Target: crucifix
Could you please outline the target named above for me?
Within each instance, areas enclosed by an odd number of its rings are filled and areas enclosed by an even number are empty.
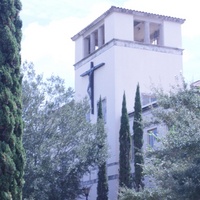
[[[93,62],[91,62],[90,67],[91,68],[79,76],[83,77],[87,75],[89,76],[89,82],[87,90],[90,100],[91,104],[91,113],[94,114],[94,71],[99,68],[103,66],[104,64],[105,66],[105,63],[101,63],[95,66],[94,66]]]

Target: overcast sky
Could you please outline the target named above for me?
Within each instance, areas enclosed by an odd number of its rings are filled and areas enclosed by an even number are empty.
[[[33,62],[38,73],[44,73],[45,76],[50,76],[51,74],[58,75],[65,80],[68,87],[74,87],[74,68],[73,68],[75,52],[75,44],[70,38],[111,7],[111,5],[136,10],[186,19],[185,23],[182,26],[182,45],[184,50],[183,57],[183,75],[189,82],[193,81],[200,80],[200,53],[200,27],[199,23],[200,15],[198,1],[196,0],[185,1],[181,0],[99,0],[21,0],[24,9],[21,12],[21,18],[23,22],[22,59],[24,61]]]

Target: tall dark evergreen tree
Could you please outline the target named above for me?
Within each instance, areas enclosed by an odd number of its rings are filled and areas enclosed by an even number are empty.
[[[0,200],[18,200],[22,199],[23,176],[24,168],[24,151],[22,143],[22,135],[23,129],[22,114],[21,91],[21,84],[22,78],[20,74],[21,57],[20,56],[20,46],[22,34],[21,32],[22,22],[19,17],[19,13],[21,9],[21,2],[18,0],[1,0],[0,3]]]
[[[132,183],[131,176],[131,168],[130,164],[131,160],[131,139],[129,123],[128,115],[126,105],[126,101],[125,92],[123,96],[122,109],[121,124],[120,128],[119,137],[120,148],[119,163],[119,186],[121,187],[125,186],[129,188],[131,188]]]
[[[107,169],[106,162],[103,162],[103,163],[99,165],[98,177],[97,192],[97,200],[108,200],[108,188],[107,173]],[[97,120],[98,132],[102,135],[104,135],[102,138],[104,141],[101,141],[99,145],[99,148],[102,148],[102,144],[103,146],[105,143],[105,136],[104,122],[102,110],[102,103],[101,96],[99,101],[98,108],[98,116]]]
[[[142,114],[142,110],[140,96],[140,90],[139,83],[137,86],[135,98],[134,115],[133,129],[134,135],[133,134],[134,146],[134,161],[135,171],[134,186],[137,192],[139,189],[144,187],[143,178],[143,174],[142,176],[143,171],[143,167],[142,166],[144,162],[143,155],[143,149],[142,151],[143,143],[143,131]]]

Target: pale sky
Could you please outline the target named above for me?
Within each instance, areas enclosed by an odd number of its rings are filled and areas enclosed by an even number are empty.
[[[47,78],[52,74],[57,75],[66,80],[66,86],[74,88],[74,68],[73,66],[75,58],[75,43],[70,39],[73,36],[107,10],[112,6],[122,7],[130,9],[175,17],[186,19],[185,23],[182,26],[182,46],[184,50],[183,55],[183,74],[187,81],[192,82],[200,79],[200,27],[199,23],[200,15],[198,0],[182,1],[184,0],[103,0],[25,0],[21,0],[24,9],[21,12],[21,18],[23,21],[23,31],[22,50],[21,52],[23,61],[33,62],[38,73],[43,73]]]

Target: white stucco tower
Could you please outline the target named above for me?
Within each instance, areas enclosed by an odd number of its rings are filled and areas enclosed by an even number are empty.
[[[90,115],[91,121],[96,121],[97,115],[97,103],[101,94],[103,101],[103,107],[105,115],[105,124],[107,131],[111,157],[107,161],[108,168],[109,190],[109,196],[110,200],[115,200],[117,196],[118,178],[119,137],[120,119],[121,115],[122,97],[125,90],[126,95],[127,105],[128,112],[133,112],[136,85],[139,83],[141,93],[144,97],[151,93],[152,86],[161,87],[165,90],[175,83],[176,78],[182,70],[182,53],[181,24],[185,22],[183,19],[137,11],[115,7],[111,8],[78,33],[71,38],[75,43],[75,96],[77,101],[90,94],[91,96],[93,111]],[[92,171],[85,183],[88,187],[92,185],[89,199],[96,199],[96,185],[97,179],[96,172]],[[92,85],[92,95],[91,88],[88,88],[89,84],[89,71],[91,67],[96,68],[93,72],[93,76],[90,82]]]

